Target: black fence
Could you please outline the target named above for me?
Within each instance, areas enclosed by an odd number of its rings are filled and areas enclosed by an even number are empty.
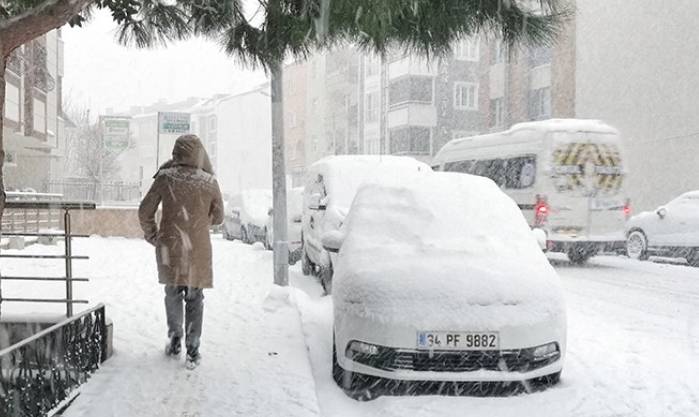
[[[0,352],[0,417],[42,417],[71,399],[72,392],[92,375],[107,358],[107,328],[104,305],[100,304],[94,308],[82,312],[5,349]]]

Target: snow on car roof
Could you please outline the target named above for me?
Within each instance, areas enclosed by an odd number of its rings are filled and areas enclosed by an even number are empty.
[[[353,203],[344,228],[346,238],[342,246],[334,278],[333,295],[337,308],[351,314],[368,316],[412,326],[429,326],[434,315],[425,316],[425,311],[433,309],[441,313],[443,327],[486,329],[515,322],[544,320],[552,314],[561,314],[561,295],[557,275],[543,254],[517,205],[489,179],[465,174],[434,173],[412,178],[403,178],[400,184],[370,184],[362,186]]]
[[[432,172],[431,168],[426,164],[410,157],[387,155],[339,155],[324,158],[314,163],[308,171],[323,175],[326,187],[331,190],[328,194],[330,198],[329,204],[334,204],[347,209],[351,204],[358,189],[363,183],[378,180],[387,180],[391,178],[400,177],[407,173]]]

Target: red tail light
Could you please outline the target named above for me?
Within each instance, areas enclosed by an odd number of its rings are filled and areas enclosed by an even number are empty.
[[[537,201],[534,207],[535,215],[535,226],[541,226],[545,224],[550,213],[550,208],[548,204],[545,196],[537,196]]]
[[[630,199],[627,199],[623,208],[623,211],[626,219],[628,220],[630,217],[632,213],[632,207],[631,209]]]

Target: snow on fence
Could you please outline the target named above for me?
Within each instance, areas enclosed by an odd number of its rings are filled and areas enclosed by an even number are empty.
[[[43,417],[70,401],[74,390],[88,379],[108,357],[108,333],[104,304],[98,306],[80,313],[0,351],[0,416],[17,417]]]

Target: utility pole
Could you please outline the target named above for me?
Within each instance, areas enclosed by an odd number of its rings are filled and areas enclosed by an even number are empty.
[[[287,229],[287,206],[285,152],[284,137],[283,102],[283,65],[281,61],[277,61],[270,66],[271,80],[271,103],[272,125],[272,156],[273,178],[273,223],[274,279],[274,284],[284,286],[288,286],[288,252]]]

